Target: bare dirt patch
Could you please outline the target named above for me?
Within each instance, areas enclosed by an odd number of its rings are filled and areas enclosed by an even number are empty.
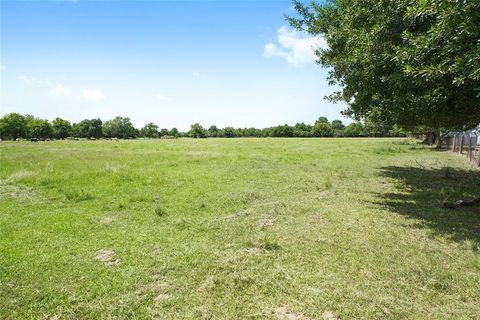
[[[109,216],[104,216],[106,217],[102,217],[99,222],[102,224],[109,224],[113,222],[113,218]]]
[[[100,261],[113,265],[117,265],[121,263],[121,260],[119,259],[115,259],[115,251],[110,249],[103,249],[97,251],[95,257],[96,260]]]
[[[286,306],[282,306],[277,308],[274,310],[274,315],[275,319],[282,320],[308,320],[309,318],[300,313],[293,312],[289,310]]]
[[[338,320],[338,319],[333,313],[329,311],[325,311],[322,315],[323,319],[326,320]]]
[[[170,295],[166,293],[161,293],[154,298],[154,299],[156,303],[160,303],[164,301],[169,299],[170,297]]]
[[[38,200],[38,196],[34,189],[28,187],[6,184],[0,181],[0,200],[10,200],[29,201],[33,201]]]
[[[7,179],[8,182],[18,182],[28,178],[32,177],[36,175],[34,172],[26,170],[20,170],[11,174]]]
[[[268,216],[259,221],[258,224],[261,229],[265,229],[274,225],[274,219],[272,217]]]

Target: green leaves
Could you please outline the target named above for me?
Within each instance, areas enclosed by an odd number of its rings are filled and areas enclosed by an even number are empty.
[[[330,68],[328,79],[330,85],[340,85],[343,91],[329,97],[332,102],[346,101],[349,108],[343,112],[357,119],[368,119],[374,112],[376,118],[391,124],[395,123],[405,127],[425,126],[431,128],[457,129],[477,125],[480,121],[480,102],[476,88],[480,87],[480,15],[480,5],[478,1],[408,0],[395,1],[361,0],[340,0],[306,6],[296,2],[298,17],[289,19],[293,26],[314,34],[323,34],[329,47],[316,53],[323,67]]]

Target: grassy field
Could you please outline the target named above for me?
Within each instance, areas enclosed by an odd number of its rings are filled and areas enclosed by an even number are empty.
[[[143,141],[108,141],[0,142],[0,319],[384,319],[480,319],[480,208],[442,209],[442,201],[480,196],[480,174],[456,154],[437,152],[406,139],[180,139]]]

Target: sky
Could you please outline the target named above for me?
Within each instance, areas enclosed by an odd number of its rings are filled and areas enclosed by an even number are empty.
[[[293,30],[285,20],[284,14],[294,14],[291,1],[180,1],[175,2],[155,1],[0,1],[0,115],[14,111],[51,120],[58,116],[74,123],[86,118],[112,119],[116,116],[129,117],[137,128],[151,121],[161,127],[187,130],[190,124],[198,122],[204,126],[263,127],[301,122],[312,123],[320,116],[350,122],[339,114],[346,105],[329,103],[324,97],[337,89],[327,85],[327,71],[314,62],[313,47],[325,47],[322,37],[311,37]]]

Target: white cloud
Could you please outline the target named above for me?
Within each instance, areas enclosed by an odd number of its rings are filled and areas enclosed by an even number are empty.
[[[52,86],[52,82],[47,79],[41,79],[25,75],[22,75],[18,78],[22,81],[28,84],[33,84],[45,86]]]
[[[264,57],[280,57],[286,60],[288,64],[297,66],[314,62],[316,58],[314,50],[318,48],[324,48],[327,46],[324,38],[320,36],[310,37],[300,32],[294,30],[290,30],[285,27],[282,27],[277,30],[277,38],[278,44],[271,43],[267,43],[264,48]]]
[[[89,100],[93,101],[98,102],[105,99],[105,96],[101,90],[94,88],[84,88],[83,91],[83,97]]]
[[[55,97],[59,97],[66,96],[70,95],[71,91],[71,90],[67,88],[63,85],[61,84],[57,84],[56,86],[51,89],[50,94]]]
[[[168,101],[172,101],[173,100],[169,97],[161,94],[157,94],[156,97],[159,101],[168,102]]]
[[[200,77],[203,75],[199,72],[195,71],[193,73],[192,71],[192,76],[195,77]]]

